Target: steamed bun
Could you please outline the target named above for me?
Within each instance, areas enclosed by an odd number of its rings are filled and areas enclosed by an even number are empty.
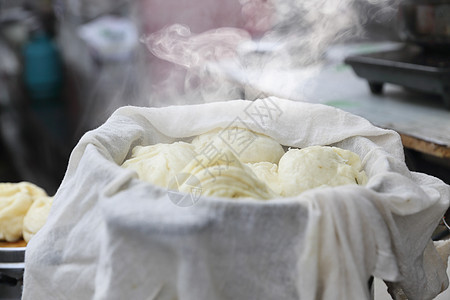
[[[278,169],[279,181],[281,185],[281,194],[286,197],[295,196],[309,189],[325,186],[336,186],[350,184],[365,184],[367,180],[365,173],[362,169],[359,156],[353,152],[335,147],[319,146],[312,146],[301,149],[290,149],[280,160]]]
[[[260,162],[256,163],[251,163],[245,164],[250,168],[257,178],[269,186],[271,190],[273,190],[277,195],[281,195],[281,186],[279,182],[278,171],[278,167],[276,164],[269,162]]]
[[[185,167],[182,172],[184,174],[191,174],[199,181],[201,189],[201,194],[205,196],[213,196],[231,198],[244,198],[246,197],[258,199],[270,199],[277,195],[271,191],[266,184],[259,180],[248,167],[241,163],[237,157],[227,148],[221,154],[216,156],[212,159],[202,154],[198,155],[197,158]],[[192,186],[183,182],[179,187],[179,191],[188,193],[192,193]]]
[[[149,146],[137,146],[133,148],[131,158],[125,161],[122,165],[122,167],[136,171],[140,179],[163,187],[167,187],[169,183],[196,155],[194,148],[191,144],[181,142],[177,142],[172,144],[157,144]]]
[[[266,162],[277,163],[283,155],[285,151],[280,144],[270,137],[259,133],[254,132],[244,128],[233,127],[235,128],[216,129],[198,136],[192,141],[192,144],[198,153],[202,153],[206,149],[212,145],[219,149],[229,149],[238,157],[241,162],[246,163]]]
[[[20,183],[0,183],[0,240],[5,240],[9,242],[13,242],[18,240],[22,237],[23,221],[24,217],[36,198],[42,196],[47,196],[46,192],[42,189],[35,185],[27,182],[22,182]]]
[[[28,211],[24,218],[23,223],[23,236],[24,240],[28,243],[31,238],[41,229],[46,222],[53,202],[53,197],[41,196],[36,199],[31,206]]]

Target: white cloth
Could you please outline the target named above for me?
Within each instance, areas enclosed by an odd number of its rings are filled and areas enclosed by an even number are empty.
[[[401,288],[410,299],[431,299],[449,284],[444,265],[429,238],[449,204],[450,187],[434,177],[409,171],[405,165],[402,144],[397,133],[375,127],[362,118],[328,106],[294,102],[273,97],[252,102],[240,100],[199,105],[158,108],[123,107],[116,111],[103,126],[86,134],[72,152],[65,177],[56,195],[47,223],[29,243],[26,253],[23,299],[105,299],[260,300],[365,299],[369,298],[368,281],[372,274],[391,283],[394,288]],[[369,180],[366,186],[344,186],[306,191],[297,197],[269,200],[202,198],[192,207],[178,207],[170,201],[166,190],[138,180],[134,172],[119,167],[135,145],[148,145],[160,142],[190,141],[193,137],[216,127],[244,126],[272,137],[284,146],[301,147],[316,145],[331,145],[350,150],[360,155]]]

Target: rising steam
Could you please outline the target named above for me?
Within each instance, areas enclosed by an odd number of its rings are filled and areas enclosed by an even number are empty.
[[[273,74],[281,70],[294,69],[298,71],[299,77],[290,79],[304,82],[315,75],[322,61],[324,53],[330,45],[364,35],[364,25],[368,22],[390,20],[395,14],[396,0],[244,0],[240,0],[245,29],[231,28],[220,28],[194,35],[186,25],[174,24],[140,39],[153,55],[174,65],[172,71],[166,74],[164,80],[156,80],[152,96],[183,100],[170,103],[205,102],[241,98],[253,98],[266,95],[257,92],[253,87],[271,85],[271,78],[275,81],[277,76],[261,76],[268,73]],[[149,104],[156,105],[152,99]]]

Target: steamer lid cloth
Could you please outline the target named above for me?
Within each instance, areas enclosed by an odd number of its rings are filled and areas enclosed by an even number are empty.
[[[448,286],[445,264],[431,241],[431,235],[449,206],[450,187],[437,178],[409,171],[405,164],[402,144],[398,133],[375,127],[365,119],[329,106],[297,102],[272,97],[253,101],[237,100],[196,105],[174,106],[159,108],[125,107],[119,109],[100,127],[85,134],[72,152],[65,176],[55,196],[48,220],[26,247],[23,299],[117,299],[218,300],[233,299],[260,300],[369,299],[368,280],[372,275],[389,282],[391,292],[401,289],[409,299],[431,299]],[[359,156],[368,179],[365,185],[348,185],[317,188],[305,191],[296,196],[278,197],[267,200],[245,198],[233,199],[202,195],[193,205],[183,207],[175,204],[167,189],[138,179],[137,171],[120,167],[131,155],[134,147],[177,142],[191,143],[195,137],[218,128],[244,127],[256,133],[268,136],[283,146],[302,149],[311,146],[330,146],[352,151]],[[259,179],[272,176],[270,166],[248,166],[255,163],[248,161],[244,168],[261,168]]]

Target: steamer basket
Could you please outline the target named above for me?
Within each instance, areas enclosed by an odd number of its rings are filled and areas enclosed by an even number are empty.
[[[21,299],[23,283],[24,263],[25,251],[26,247],[0,247],[0,299],[3,300],[7,299],[10,300]]]

